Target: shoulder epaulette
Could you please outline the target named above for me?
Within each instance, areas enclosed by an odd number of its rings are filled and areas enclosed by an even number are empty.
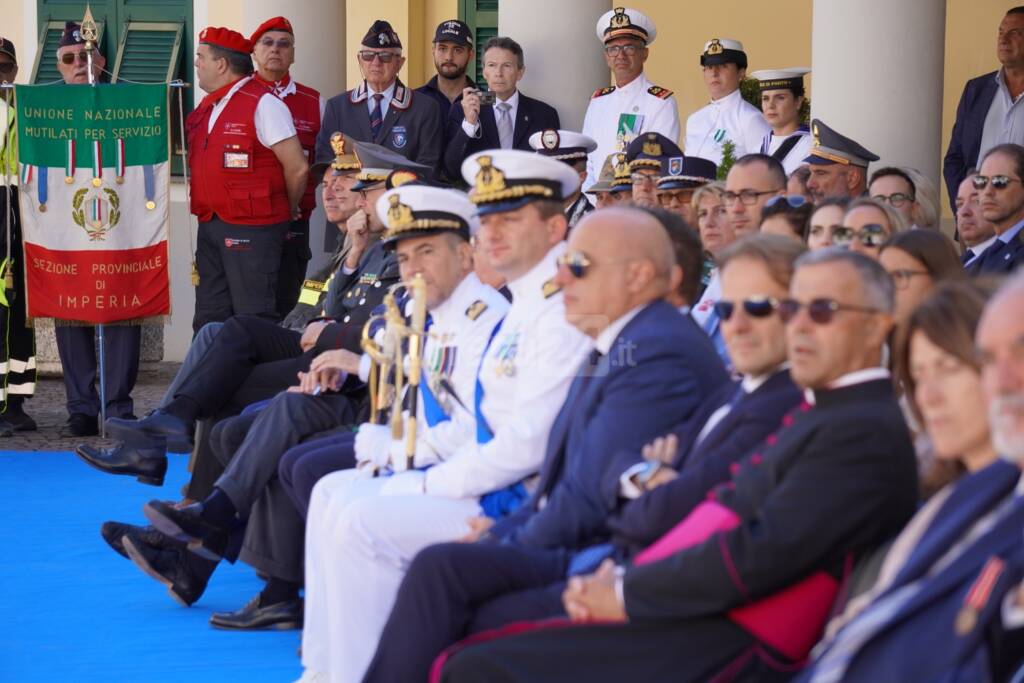
[[[663,88],[659,86],[651,86],[647,92],[652,95],[661,99],[668,99],[673,95],[673,91]]]
[[[553,279],[546,281],[542,287],[542,293],[545,298],[549,298],[561,291],[561,287],[555,283]]]
[[[470,305],[466,310],[466,316],[471,320],[475,321],[487,310],[488,306],[483,300],[477,300]]]
[[[599,88],[593,93],[592,98],[593,99],[609,94],[615,91],[616,87],[614,86],[608,86],[610,87]]]

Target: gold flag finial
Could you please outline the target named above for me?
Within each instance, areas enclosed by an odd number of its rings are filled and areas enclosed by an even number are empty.
[[[85,49],[88,50],[92,49],[98,41],[98,29],[94,18],[92,14],[90,5],[87,3],[84,16],[81,23],[80,34],[85,43]]]

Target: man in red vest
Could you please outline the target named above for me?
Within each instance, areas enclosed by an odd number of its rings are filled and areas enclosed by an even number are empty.
[[[290,111],[299,141],[308,164],[313,162],[316,138],[320,128],[325,101],[317,90],[297,82],[290,77],[289,68],[294,63],[295,40],[293,27],[287,18],[279,16],[264,21],[250,36],[256,71],[252,79],[265,85],[284,101]],[[278,275],[277,310],[279,315],[284,316],[295,306],[304,280],[307,264],[311,257],[308,228],[310,216],[316,204],[315,189],[321,179],[311,174],[300,204],[301,218],[294,220],[288,230],[282,250],[281,267]]]
[[[251,42],[233,30],[210,26],[200,33],[195,65],[200,86],[208,94],[187,119],[191,207],[199,222],[196,262],[199,278],[193,327],[197,332],[204,324],[244,314],[277,319],[277,287],[283,243],[290,224],[302,216],[300,204],[307,188],[308,166],[289,108],[263,84],[252,78]]]

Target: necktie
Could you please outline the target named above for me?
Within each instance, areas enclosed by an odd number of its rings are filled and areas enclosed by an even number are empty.
[[[975,254],[972,249],[968,248],[963,254],[961,260],[962,265],[966,265],[974,258]]]
[[[381,108],[381,102],[383,98],[383,95],[378,93],[373,95],[374,102],[370,112],[370,123],[372,135],[375,141],[383,123],[383,118]]]
[[[498,102],[495,106],[498,111],[497,126],[501,149],[508,149],[512,148],[513,142],[513,126],[509,112],[511,105],[506,102]]]

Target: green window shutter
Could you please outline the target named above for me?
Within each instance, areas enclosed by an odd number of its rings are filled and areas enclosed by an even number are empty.
[[[30,82],[34,84],[47,83],[60,80],[61,76],[57,68],[56,52],[65,26],[65,21],[48,21],[42,23],[38,48]],[[104,34],[104,24],[103,20],[97,20],[98,38],[98,44],[102,46]]]
[[[498,10],[499,0],[460,0],[460,16],[470,27],[474,34],[476,55],[474,63],[470,67],[470,77],[479,82],[482,81],[482,47],[489,39],[498,35]],[[480,86],[487,87],[482,82]]]
[[[183,24],[179,22],[129,22],[122,33],[121,39],[112,73],[112,82],[116,82],[120,79],[136,82],[165,82],[174,78],[178,70],[178,63],[182,44]]]

